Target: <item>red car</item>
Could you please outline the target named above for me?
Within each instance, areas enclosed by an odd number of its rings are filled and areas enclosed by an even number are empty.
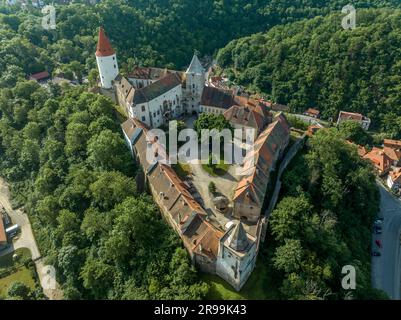
[[[382,242],[379,240],[375,240],[376,245],[380,248],[382,248]]]

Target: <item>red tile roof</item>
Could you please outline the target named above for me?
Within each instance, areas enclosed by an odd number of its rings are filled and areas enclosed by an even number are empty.
[[[2,217],[1,212],[0,214],[0,244],[5,244],[7,241],[6,233],[5,230]]]
[[[364,158],[370,160],[375,167],[379,172],[380,173],[384,173],[388,171],[391,167],[391,160],[382,149],[374,147],[373,149],[364,156]]]
[[[399,140],[384,139],[384,146],[387,147],[394,148],[398,149],[401,148],[401,141]]]
[[[100,27],[99,30],[98,40],[97,47],[96,56],[101,57],[110,56],[114,54],[115,54],[115,52],[106,36],[104,31],[102,27]]]
[[[30,75],[30,79],[34,79],[34,80],[38,81],[46,79],[50,77],[50,75],[48,71],[45,71],[41,72],[33,74]]]
[[[305,113],[317,116],[320,115],[320,111],[316,109],[310,108],[305,112]]]

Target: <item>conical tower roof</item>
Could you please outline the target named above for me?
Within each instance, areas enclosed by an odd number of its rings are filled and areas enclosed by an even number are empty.
[[[191,73],[200,74],[204,73],[204,69],[199,60],[196,54],[195,53],[191,61],[190,65],[187,70],[186,73]]]
[[[99,30],[98,40],[97,47],[96,56],[101,57],[110,56],[114,54],[115,54],[115,52],[106,36],[104,31],[102,27],[100,27]]]
[[[244,251],[248,247],[249,243],[247,235],[243,225],[240,221],[235,227],[233,231],[228,239],[228,245],[233,249],[237,251]]]

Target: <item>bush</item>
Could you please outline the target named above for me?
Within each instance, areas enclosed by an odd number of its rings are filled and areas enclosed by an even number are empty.
[[[216,192],[216,186],[214,182],[213,181],[209,183],[208,188],[210,193],[215,194]]]

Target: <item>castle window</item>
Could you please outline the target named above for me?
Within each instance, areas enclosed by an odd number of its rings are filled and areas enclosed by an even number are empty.
[[[143,123],[146,119],[143,115],[142,118]]]
[[[154,111],[153,116],[154,117],[156,117],[156,113]]]
[[[114,67],[116,70],[116,65],[114,63]]]
[[[115,57],[113,55],[113,60],[115,60]]]
[[[141,106],[143,107],[141,108],[143,113],[145,110],[145,106]]]
[[[160,110],[157,110],[157,115],[161,114],[160,113]]]

